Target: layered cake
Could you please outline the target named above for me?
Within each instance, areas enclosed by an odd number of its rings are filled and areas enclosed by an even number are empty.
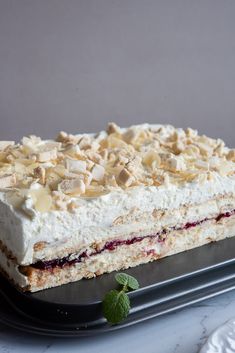
[[[69,134],[61,131],[56,140],[44,140],[33,135],[23,138],[21,142],[0,141],[0,268],[2,273],[20,289],[28,291],[37,291],[109,272],[139,265],[235,235],[235,150],[229,149],[221,139],[212,139],[192,129],[177,129],[168,125],[152,125],[146,124],[122,128],[111,122],[105,131],[95,134]]]

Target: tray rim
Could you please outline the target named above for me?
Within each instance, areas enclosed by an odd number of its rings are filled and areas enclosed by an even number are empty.
[[[146,321],[178,311],[196,303],[221,295],[230,291],[235,290],[235,282],[233,282],[233,285],[215,292],[203,295],[200,298],[189,300],[187,302],[165,310],[160,313],[154,313],[147,315],[142,318],[138,318],[134,321],[129,321],[125,323],[117,325],[109,326],[107,324],[100,328],[96,329],[79,329],[81,328],[70,330],[60,330],[58,329],[37,327],[33,321],[33,326],[29,324],[21,323],[17,323],[18,321],[10,319],[7,315],[2,315],[2,311],[0,307],[0,322],[5,325],[21,332],[24,332],[41,336],[71,338],[88,337],[102,334],[102,335],[129,327],[133,325],[136,325]]]
[[[79,308],[90,307],[87,303],[83,304],[67,303],[67,308],[78,308],[74,316],[69,313],[67,321],[63,312],[66,308],[63,302],[54,302],[47,301],[40,298],[35,298],[19,291],[5,279],[2,280],[2,286],[0,286],[0,298],[7,302],[8,318],[3,319],[4,315],[4,307],[0,307],[0,322],[19,329],[43,335],[70,337],[79,336],[89,336],[112,331],[133,325],[164,314],[180,309],[189,305],[231,290],[235,288],[235,257],[233,250],[235,243],[235,236],[218,242],[208,244],[202,247],[194,248],[186,252],[184,258],[181,253],[162,259],[162,264],[156,273],[143,281],[143,286],[139,290],[128,293],[133,304],[130,313],[126,319],[118,325],[111,326],[107,324],[106,320],[100,315],[89,318],[89,314],[83,318]],[[46,305],[47,313],[48,318],[40,315],[40,311],[33,306],[24,310],[29,302]],[[185,271],[185,263],[192,258],[192,254],[198,256]],[[168,271],[167,267],[169,264],[179,266],[176,270]],[[58,293],[66,294],[70,293],[71,288],[76,290],[76,286],[68,287],[69,291],[66,290]],[[23,298],[23,303],[18,306],[15,304],[22,294]],[[62,312],[57,315],[58,319],[54,316],[55,308]],[[94,305],[101,304],[100,300],[95,302],[91,308],[95,308]],[[133,270],[138,272],[139,266],[125,271]],[[141,269],[139,275],[145,274],[145,270]],[[114,281],[112,276],[107,279]],[[8,315],[10,309],[12,314]],[[101,307],[97,308],[98,313]],[[60,309],[55,307],[60,305]],[[88,286],[88,289],[94,288]],[[109,282],[108,285],[113,284]]]
[[[0,304],[0,322],[16,329],[27,332],[45,336],[64,337],[85,337],[103,334],[125,328],[154,318],[155,317],[159,317],[186,307],[198,302],[208,299],[235,289],[235,273],[234,269],[231,270],[230,266],[235,267],[235,264],[231,264],[223,267],[224,270],[228,270],[228,274],[232,274],[232,278],[228,278],[220,282],[204,288],[200,294],[200,285],[195,288],[195,290],[178,297],[172,300],[184,302],[182,302],[159,311],[157,310],[158,304],[144,310],[131,313],[127,319],[118,325],[109,325],[104,320],[100,323],[92,327],[75,327],[71,328],[61,327],[62,328],[57,327],[53,328],[53,325],[47,326],[43,325],[43,321],[37,320],[33,320],[33,318],[26,314],[22,314],[13,307],[1,293],[0,294],[0,298],[4,298],[5,303],[7,303],[7,310],[9,309],[13,313],[13,320],[11,314],[9,315],[4,314],[4,313]],[[18,323],[20,319],[27,320],[22,322]],[[14,320],[14,315],[17,319]],[[191,278],[195,280],[195,277]]]

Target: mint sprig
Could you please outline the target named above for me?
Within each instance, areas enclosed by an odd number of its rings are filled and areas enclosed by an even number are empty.
[[[130,299],[126,293],[131,290],[139,289],[139,284],[137,280],[133,277],[124,273],[119,273],[114,276],[119,285],[123,286],[118,290],[115,289],[110,291],[106,294],[102,303],[103,314],[104,316],[110,324],[116,324],[120,322],[128,316],[130,309]]]

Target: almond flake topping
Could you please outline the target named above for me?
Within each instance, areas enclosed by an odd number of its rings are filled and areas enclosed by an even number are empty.
[[[22,197],[22,208],[29,216],[34,216],[36,212],[47,212],[51,210],[67,210],[72,212],[78,207],[82,199],[91,199],[99,197],[115,189],[117,190],[137,187],[141,185],[157,187],[163,186],[167,187],[171,184],[181,185],[192,182],[203,183],[207,180],[212,180],[216,173],[225,176],[233,176],[235,172],[235,150],[227,148],[222,140],[198,135],[197,131],[190,128],[183,130],[167,125],[138,125],[123,129],[113,123],[109,123],[107,129],[97,134],[80,134],[74,135],[61,131],[56,140],[43,140],[39,137],[32,135],[23,138],[20,144],[16,144],[12,141],[0,141],[0,188],[5,189],[17,188]]]

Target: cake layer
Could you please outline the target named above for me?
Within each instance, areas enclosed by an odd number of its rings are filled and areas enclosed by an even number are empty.
[[[101,250],[89,256],[82,254],[79,259],[60,259],[49,262],[40,262],[30,266],[19,266],[13,260],[7,259],[3,253],[0,255],[0,265],[3,271],[10,278],[20,287],[22,287],[26,290],[35,291],[60,285],[84,278],[90,278],[105,273],[128,268],[187,250],[203,245],[210,242],[225,239],[225,238],[235,236],[235,217],[234,212],[220,214],[216,219],[205,219],[195,223],[187,224],[182,228],[172,230],[167,233],[146,235],[138,237],[138,234],[127,243],[116,242]]]
[[[169,227],[195,221],[204,215],[210,218],[214,217],[220,213],[235,208],[235,181],[226,178],[222,179],[218,177],[217,182],[207,182],[200,190],[200,199],[198,195],[198,185],[171,190],[144,188],[114,195],[110,194],[94,200],[87,201],[73,213],[58,211],[47,213],[40,213],[32,220],[5,205],[9,212],[6,217],[6,212],[0,213],[2,227],[0,231],[0,239],[16,259],[19,264],[28,265],[42,259],[50,259],[55,256],[59,257],[73,251],[84,251],[88,246],[101,243],[114,237],[124,237],[130,235],[134,232],[142,232],[155,230],[159,231],[163,227]],[[203,201],[199,204],[192,204],[197,200]],[[212,199],[213,195],[217,195],[217,199]],[[177,198],[181,198],[181,202],[177,202]],[[187,206],[191,202],[191,207]]]

